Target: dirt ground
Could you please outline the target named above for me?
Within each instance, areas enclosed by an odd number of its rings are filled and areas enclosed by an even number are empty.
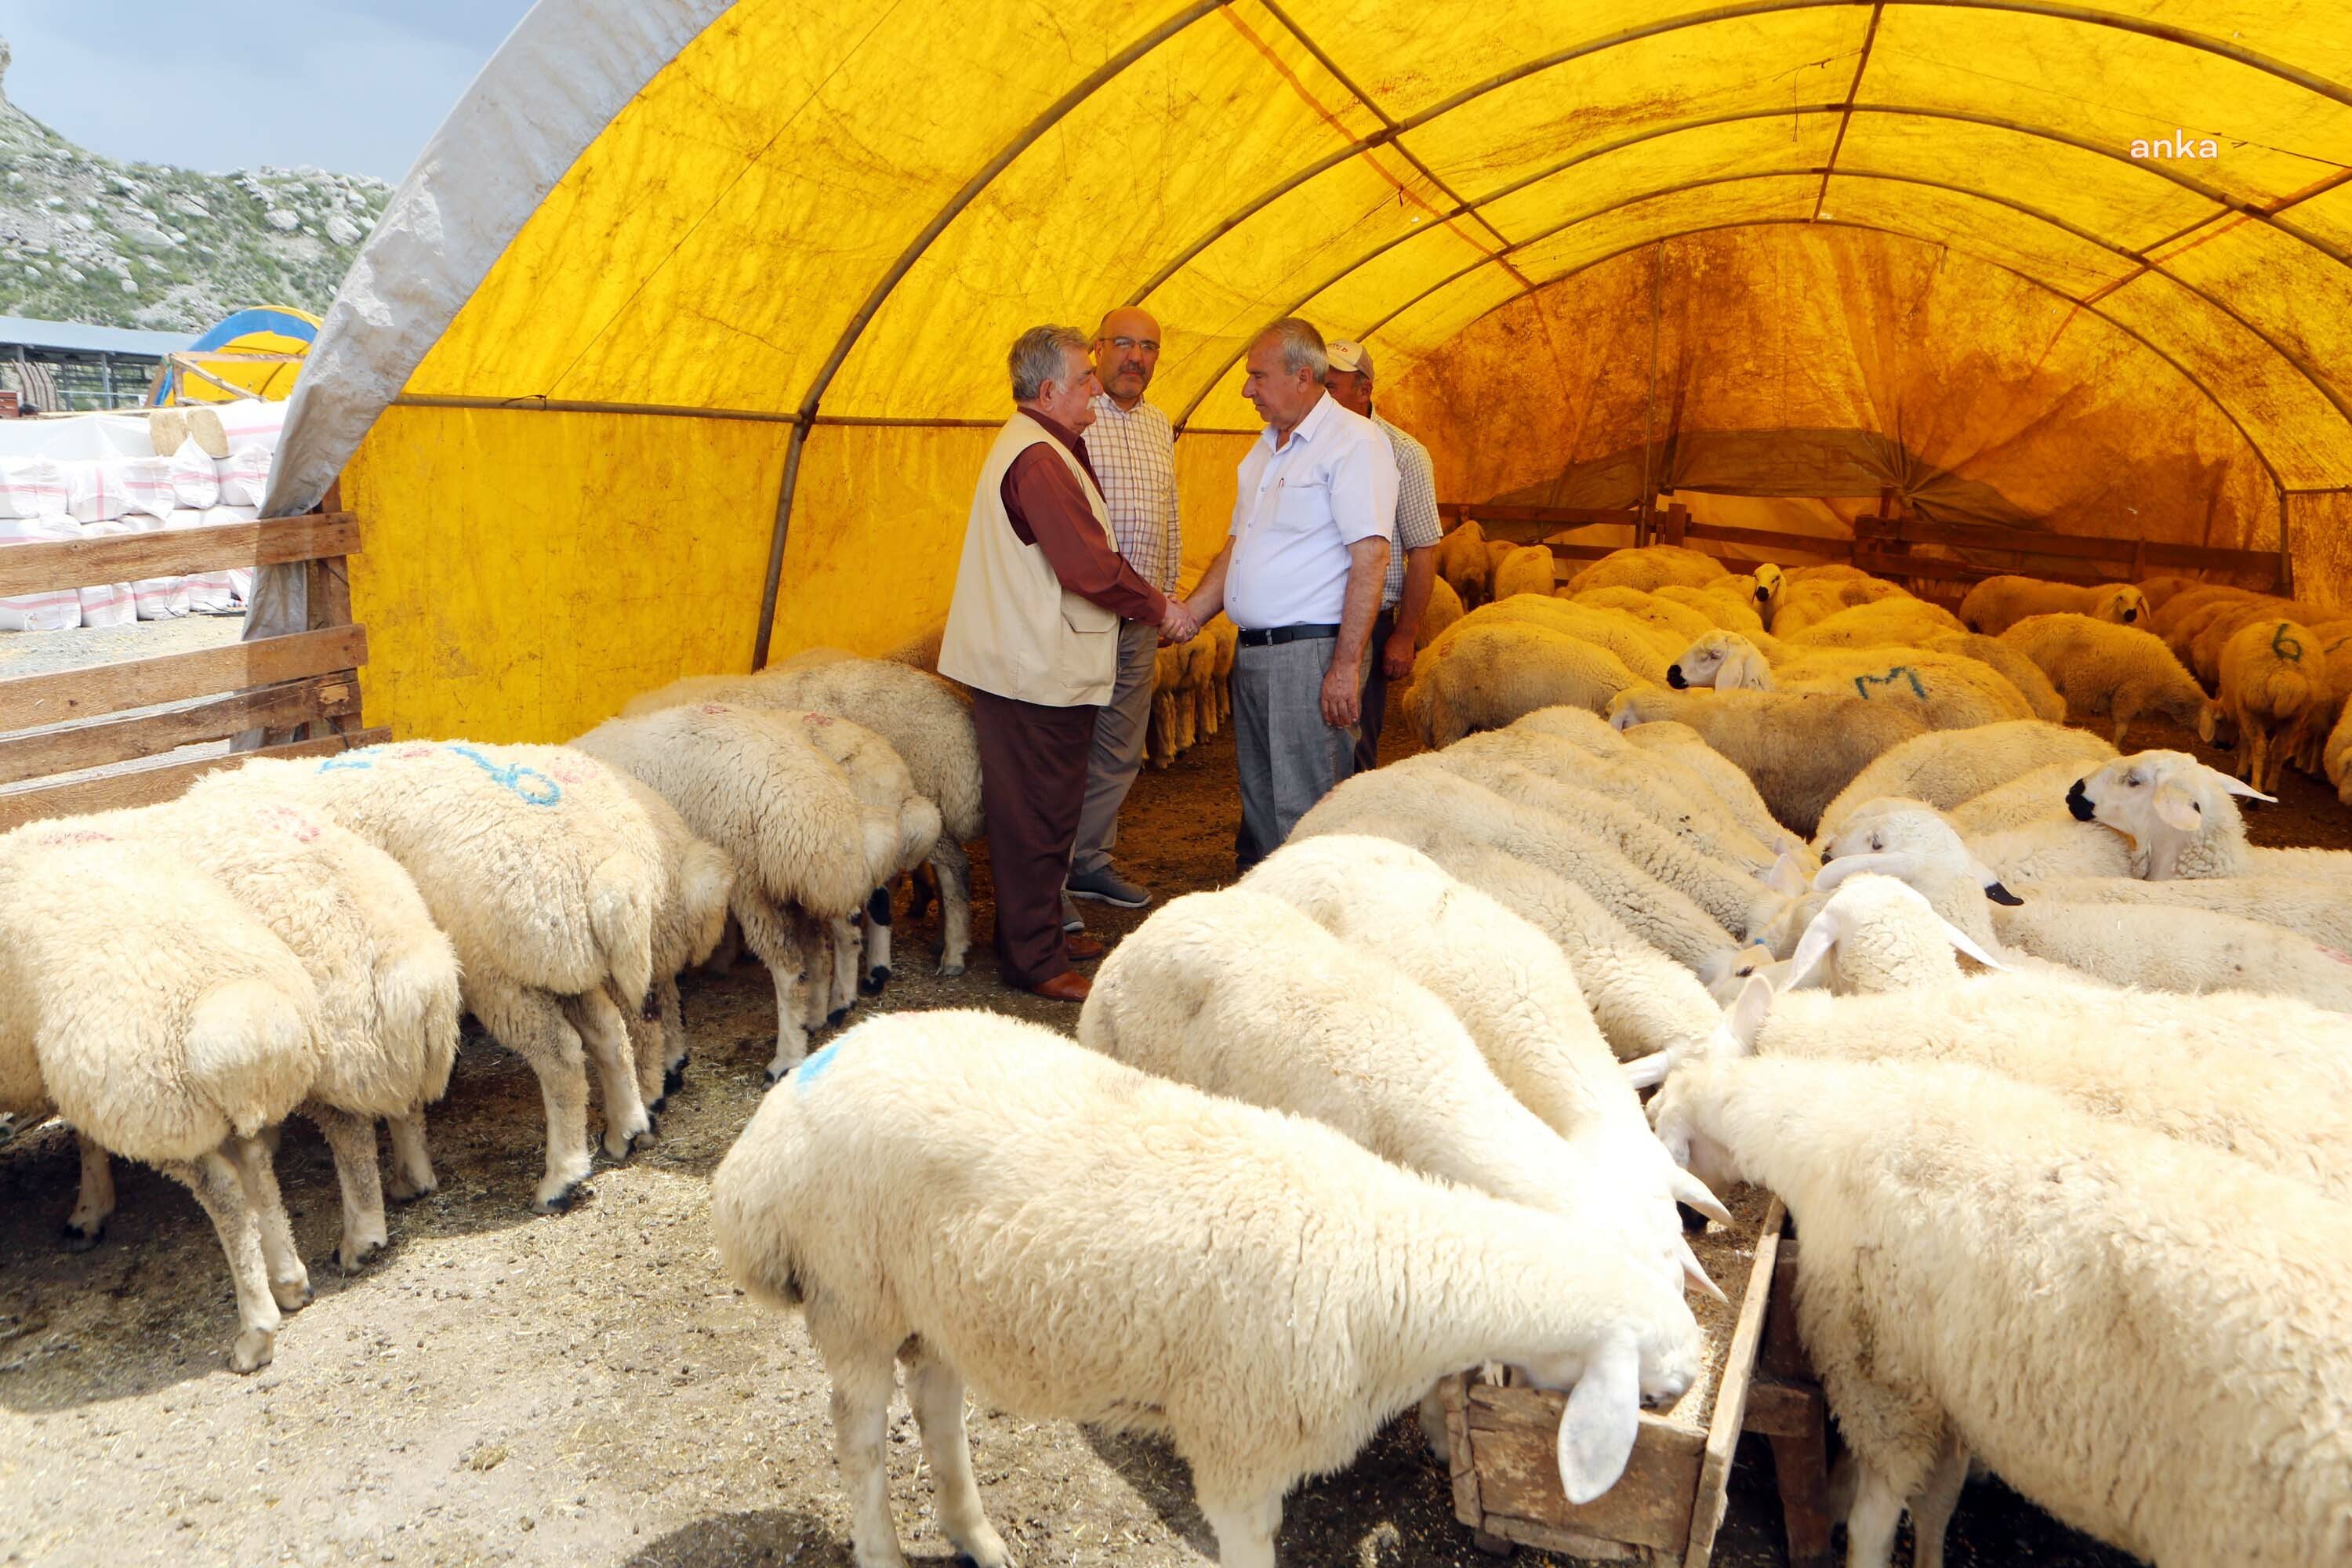
[[[597,1172],[589,1199],[562,1217],[529,1212],[541,1147],[541,1101],[528,1069],[484,1039],[470,1037],[431,1131],[440,1192],[392,1214],[393,1247],[350,1280],[331,1262],[339,1215],[330,1159],[305,1124],[289,1129],[280,1172],[317,1297],[281,1330],[274,1365],[249,1378],[225,1370],[234,1310],[215,1239],[186,1194],[141,1167],[120,1166],[121,1208],[100,1247],[72,1256],[55,1243],[77,1183],[71,1140],[55,1126],[21,1135],[0,1154],[0,1562],[35,1563],[534,1563],[673,1568],[780,1563],[843,1568],[850,1563],[822,1372],[797,1321],[755,1310],[721,1275],[706,1225],[706,1179],[757,1104],[773,1024],[769,982],[750,967],[688,983],[694,1057],[652,1150]],[[1180,1464],[1164,1447],[982,1408],[972,1421],[979,1475],[995,1521],[1027,1563],[1163,1568],[1214,1553]],[[1349,1469],[1293,1496],[1281,1544],[1288,1568],[1465,1568],[1487,1563],[1453,1517],[1449,1488],[1406,1419],[1393,1426]],[[1142,778],[1126,812],[1120,865],[1167,894],[1229,881],[1235,807],[1229,734]],[[2110,1568],[2129,1560],[2082,1540],[1990,1481],[1969,1489],[1951,1533],[1950,1563]],[[929,919],[899,926],[902,960],[919,972],[890,985],[881,1008],[982,1005],[1070,1028],[1076,1010],[1003,990],[983,941],[967,977],[943,982],[921,961],[937,931]],[[1752,1438],[1741,1448],[1717,1563],[1754,1568],[1783,1562],[1769,1449]],[[946,1563],[909,1417],[899,1413],[893,1487],[903,1539],[917,1563]],[[2255,819],[2263,841],[2352,845],[2352,817],[2306,781],[2291,778],[2287,805]],[[1141,916],[1088,910],[1106,937],[1130,931]]]

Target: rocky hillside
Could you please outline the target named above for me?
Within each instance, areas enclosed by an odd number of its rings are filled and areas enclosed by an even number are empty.
[[[380,216],[392,189],[378,180],[305,169],[205,174],[161,164],[125,163],[82,149],[5,100],[8,47],[0,39],[0,315],[152,330],[202,330],[236,307],[283,303],[322,314],[357,248]]]

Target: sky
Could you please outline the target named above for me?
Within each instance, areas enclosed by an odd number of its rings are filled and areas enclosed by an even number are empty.
[[[499,44],[530,8],[530,0],[0,0],[0,34],[14,50],[5,86],[8,100],[86,148],[115,157],[218,172],[261,165],[305,165],[397,182]]]

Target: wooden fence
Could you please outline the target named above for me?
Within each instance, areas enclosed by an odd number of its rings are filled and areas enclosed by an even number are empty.
[[[1641,542],[1704,548],[1734,572],[1751,571],[1765,561],[1780,564],[1846,563],[1890,579],[1908,579],[1911,590],[1926,597],[1957,599],[1975,582],[2011,572],[2074,584],[2137,580],[2166,573],[2204,573],[2244,580],[2283,594],[2292,590],[2286,552],[2091,537],[1990,525],[1937,522],[1896,514],[1892,492],[1884,492],[1878,515],[1855,519],[1852,538],[1696,522],[1679,502],[1653,510],[1442,503],[1438,510],[1450,522],[1475,519],[1489,539],[1546,544],[1554,553],[1562,580],[1582,563]],[[1588,541],[1574,536],[1601,527],[1614,531],[1607,541]],[[1921,545],[1954,553],[1919,554]]]
[[[74,586],[279,564],[306,563],[310,625],[302,632],[215,647],[0,680],[0,829],[41,818],[147,804],[175,796],[199,774],[253,756],[318,756],[389,739],[389,731],[363,728],[357,671],[366,661],[366,632],[352,623],[346,558],[362,548],[359,520],[348,512],[332,511],[200,529],[9,546],[0,550],[0,597]],[[252,729],[263,731],[262,749],[169,761],[181,747],[222,742]]]

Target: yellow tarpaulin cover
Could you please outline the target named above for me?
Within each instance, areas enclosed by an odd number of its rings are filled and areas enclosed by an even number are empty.
[[[2352,563],[2352,18],[2343,0],[1679,5],[1650,0],[1164,0],[881,5],[826,0],[543,0],[492,62],[401,192],[330,317],[296,400],[272,507],[309,505],[335,474],[369,530],[353,591],[371,636],[370,714],[405,731],[562,738],[673,674],[751,666],[781,515],[772,647],[887,647],[940,616],[985,433],[1007,413],[1003,350],[1022,328],[1139,301],[1160,318],[1166,347],[1151,397],[1176,417],[1190,554],[1215,548],[1252,416],[1236,363],[1255,331],[1291,312],[1372,347],[1383,407],[1432,447],[1443,499],[1632,502],[1647,460],[1658,488],[1822,498],[1897,489],[1921,513],[2267,550],[2290,528],[2299,592],[2333,597]]]

